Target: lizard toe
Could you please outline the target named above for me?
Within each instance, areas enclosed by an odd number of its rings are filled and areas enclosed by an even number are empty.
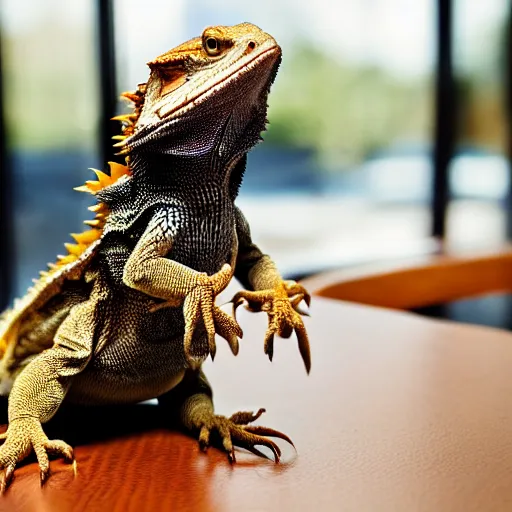
[[[15,464],[9,464],[4,468],[4,472],[1,479],[0,480],[0,494],[2,494],[6,491],[12,480],[14,474]]]
[[[42,428],[41,424],[36,418],[28,417],[23,417],[10,422],[5,438],[5,442],[0,448],[0,467],[4,469],[4,475],[0,482],[0,491],[4,492],[12,481],[13,475],[16,465],[24,459],[34,450],[40,469],[40,479],[42,485],[47,480],[50,474],[50,469],[49,454],[61,456],[68,462],[73,462],[73,451],[71,447],[64,442],[59,440],[50,441],[47,437]]]
[[[259,418],[262,414],[266,412],[265,408],[260,408],[255,414],[251,411],[241,411],[233,414],[229,419],[231,421],[236,424],[241,425],[246,425],[253,422]]]
[[[308,312],[301,309],[298,305],[303,301],[310,306],[310,295],[304,287],[294,281],[281,281],[272,289],[253,291],[244,290],[236,293],[232,299],[233,307],[233,315],[236,320],[236,311],[239,306],[245,303],[246,309],[253,312],[265,311],[268,315],[268,326],[264,339],[264,352],[272,362],[274,351],[274,339],[275,335],[285,338],[290,338],[294,332],[297,336],[300,353],[307,372],[309,373],[311,365],[309,342],[307,333],[300,315],[309,316]]]
[[[220,441],[220,446],[227,454],[230,463],[236,463],[235,447],[243,448],[261,457],[268,458],[264,453],[260,451],[257,447],[262,446],[270,449],[273,454],[275,463],[279,463],[281,456],[281,451],[279,447],[270,437],[274,437],[282,439],[294,446],[290,438],[285,434],[271,428],[260,426],[248,426],[247,424],[253,422],[262,415],[265,409],[259,409],[256,413],[248,412],[239,412],[234,414],[229,418],[224,416],[216,415],[203,420],[199,435],[199,445],[204,452],[210,444],[210,437],[213,430],[217,435],[217,441]]]
[[[44,447],[49,454],[59,457],[63,458],[65,462],[70,463],[74,462],[74,453],[73,448],[62,440],[49,440],[44,443]]]

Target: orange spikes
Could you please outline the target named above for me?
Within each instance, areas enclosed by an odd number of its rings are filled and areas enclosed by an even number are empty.
[[[94,229],[90,229],[92,230],[87,230],[82,233],[72,233],[71,236],[78,244],[82,244],[87,245],[95,241],[101,237],[101,231]]]
[[[118,115],[111,118],[112,120],[131,123],[137,118],[132,114],[121,114],[123,115]]]
[[[134,103],[138,103],[140,100],[140,96],[133,92],[124,92],[120,94],[121,98],[123,98],[128,100]]]
[[[88,220],[84,221],[84,224],[88,225],[92,227],[98,227],[102,224],[101,223],[99,220],[95,219],[93,220]]]
[[[104,203],[99,203],[94,205],[87,208],[90,212],[94,212],[97,216],[102,215],[106,215],[108,212],[108,208],[106,204]]]
[[[110,176],[102,171],[96,169],[90,168],[96,175],[98,179],[98,181],[87,180],[85,184],[73,189],[80,192],[86,192],[95,195],[99,191],[113,184],[120,177],[131,173],[126,166],[113,162],[109,162],[110,168]]]
[[[67,254],[69,255],[60,255],[57,257],[59,261],[58,260],[58,265],[60,266],[65,265],[74,261],[77,259],[77,256],[72,254]]]
[[[110,174],[114,181],[125,175],[131,174],[128,167],[123,165],[116,162],[112,162],[107,162],[110,167]]]
[[[110,177],[105,173],[99,170],[92,168],[90,168],[96,175],[98,179],[99,185],[100,183],[101,188],[103,188],[107,186],[111,183]]]
[[[93,194],[102,189],[101,183],[98,181],[92,181],[90,180],[85,182],[85,187],[87,187],[89,192]]]
[[[94,191],[86,185],[81,185],[83,186],[74,187],[74,190],[80,192],[84,192],[94,194]]]
[[[84,250],[85,246],[80,244],[76,244],[66,243],[64,244],[69,254],[71,254],[76,256],[80,256]]]

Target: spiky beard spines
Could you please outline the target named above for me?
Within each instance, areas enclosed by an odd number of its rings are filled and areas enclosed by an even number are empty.
[[[91,228],[81,233],[72,233],[71,236],[76,243],[65,243],[66,254],[57,256],[57,262],[48,264],[49,270],[40,272],[40,278],[43,279],[57,270],[77,260],[90,245],[101,237],[105,223],[109,213],[107,205],[99,201],[98,203],[87,208],[96,214],[94,219],[83,222]],[[88,180],[83,185],[74,189],[81,192],[86,192],[94,195],[99,191],[115,183],[121,178],[131,174],[128,166],[125,166],[116,162],[109,162],[110,171],[110,175],[96,169],[91,169],[96,175],[97,181]]]
[[[87,208],[96,214],[94,219],[83,222],[91,228],[81,233],[72,233],[71,236],[77,244],[65,243],[67,254],[58,256],[56,263],[49,264],[49,271],[41,271],[41,278],[45,277],[54,270],[77,260],[90,244],[101,238],[104,226],[109,214],[108,206],[103,201]],[[120,179],[131,174],[129,166],[129,156],[125,160],[127,165],[123,165],[116,162],[108,162],[110,174],[91,168],[97,177],[97,181],[89,180],[83,185],[75,188],[76,191],[89,193],[93,195],[102,190],[114,184]],[[112,118],[121,122],[122,135],[113,136],[115,140],[124,140],[134,132],[134,128],[142,110],[144,103],[146,84],[139,84],[137,91],[121,93],[121,97],[131,102],[132,112]]]
[[[120,96],[121,98],[126,100],[131,103],[132,113],[123,114],[113,117],[112,120],[121,121],[121,134],[113,137],[113,139],[121,143],[127,138],[134,134],[135,126],[140,116],[144,104],[146,88],[146,84],[144,83],[139,85],[136,91],[123,92]]]

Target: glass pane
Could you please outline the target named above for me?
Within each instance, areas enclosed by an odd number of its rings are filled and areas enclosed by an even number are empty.
[[[69,233],[82,230],[81,221],[87,218],[88,199],[72,189],[91,177],[87,167],[99,165],[96,149],[96,128],[98,117],[96,91],[94,24],[93,3],[87,0],[54,0],[42,2],[35,0],[2,0],[2,22],[6,123],[9,145],[13,158],[15,245],[16,258],[15,295],[21,295],[48,262],[55,261],[56,251],[64,252],[63,242],[70,242]]]
[[[506,28],[510,6],[509,0],[491,0],[481,3],[468,0],[455,0],[454,50],[456,75],[458,84],[459,120],[458,127],[459,137],[456,156],[451,167],[450,178],[454,199],[449,207],[448,226],[448,241],[453,248],[484,247],[488,249],[501,246],[505,240],[505,219],[502,203],[509,189],[509,169],[506,156],[507,148],[507,133],[505,101],[506,43]]]

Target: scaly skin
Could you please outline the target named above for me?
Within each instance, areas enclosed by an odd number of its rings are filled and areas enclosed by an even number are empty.
[[[9,426],[0,451],[0,467],[5,468],[1,489],[7,488],[17,463],[34,450],[40,465],[42,482],[49,474],[48,454],[54,453],[72,461],[72,449],[62,441],[49,441],[40,425],[51,418],[64,400],[86,405],[132,403],[155,397],[191,431],[197,433],[201,448],[209,446],[211,432],[216,431],[231,462],[235,460],[234,446],[240,446],[260,455],[257,444],[271,448],[278,462],[281,450],[269,437],[291,441],[286,435],[266,427],[250,426],[264,411],[236,413],[229,418],[214,414],[211,389],[200,368],[207,355],[216,356],[215,333],[227,340],[235,356],[242,333],[237,321],[215,306],[215,298],[235,276],[247,290],[233,297],[234,309],[245,301],[250,310],[268,312],[269,328],[265,337],[265,351],[272,359],[274,334],[289,337],[295,330],[307,372],[310,368],[309,344],[298,306],[303,298],[309,305],[309,294],[295,282],[283,282],[273,262],[252,242],[249,226],[235,202],[245,169],[247,151],[258,142],[266,124],[267,96],[280,62],[280,48],[272,37],[247,22],[233,27],[209,27],[202,35],[151,61],[149,81],[135,92],[123,94],[134,103],[134,113],[123,117],[123,133],[117,146],[126,157],[127,167],[112,164],[110,177],[97,170],[98,182],[88,182],[78,190],[93,193],[98,201],[91,230],[74,236],[77,244],[53,267],[0,323],[0,336],[4,349],[0,373],[2,388],[9,390]]]

